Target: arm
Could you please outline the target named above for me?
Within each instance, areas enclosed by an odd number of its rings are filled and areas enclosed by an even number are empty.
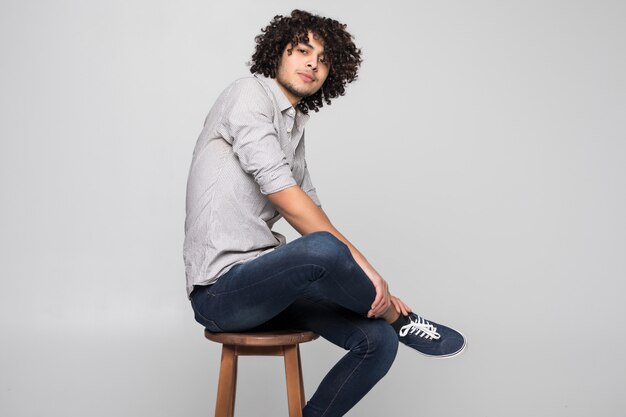
[[[332,234],[347,245],[354,259],[372,282],[376,290],[376,297],[367,316],[378,316],[385,312],[389,306],[391,301],[387,283],[378,273],[357,248],[348,241],[332,224],[322,209],[316,205],[313,200],[297,185],[267,195],[268,199],[285,219],[291,225],[303,236],[317,231],[326,231]]]

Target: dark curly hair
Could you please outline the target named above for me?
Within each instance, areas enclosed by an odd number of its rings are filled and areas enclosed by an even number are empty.
[[[301,42],[308,41],[308,31],[312,32],[316,38],[320,38],[324,43],[325,56],[329,63],[329,72],[327,78],[321,88],[315,93],[300,100],[297,106],[299,110],[306,114],[310,110],[317,112],[325,103],[331,105],[331,99],[344,95],[346,85],[356,79],[361,60],[361,50],[356,47],[352,40],[353,36],[346,31],[346,25],[334,20],[295,9],[288,18],[277,14],[255,39],[256,47],[250,63],[250,73],[262,74],[267,77],[275,78],[283,52],[289,44],[294,46]]]

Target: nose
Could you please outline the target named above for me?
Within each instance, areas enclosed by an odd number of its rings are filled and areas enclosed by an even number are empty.
[[[315,71],[317,68],[318,62],[318,58],[316,57],[311,57],[313,58],[309,60],[307,64],[307,67]]]

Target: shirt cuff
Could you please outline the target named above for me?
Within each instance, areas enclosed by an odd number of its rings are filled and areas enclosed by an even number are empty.
[[[261,193],[265,195],[277,192],[297,184],[288,165],[282,165],[270,171],[264,172],[263,174],[256,177],[256,182],[259,184]]]

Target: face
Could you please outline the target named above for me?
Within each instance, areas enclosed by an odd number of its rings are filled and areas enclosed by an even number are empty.
[[[314,38],[313,34],[309,31],[308,36],[308,42],[302,42],[292,47],[292,44],[287,45],[281,59],[276,77],[278,84],[286,95],[293,106],[295,107],[299,100],[315,93],[321,88],[329,73],[329,66],[324,53],[324,46],[322,42]]]

